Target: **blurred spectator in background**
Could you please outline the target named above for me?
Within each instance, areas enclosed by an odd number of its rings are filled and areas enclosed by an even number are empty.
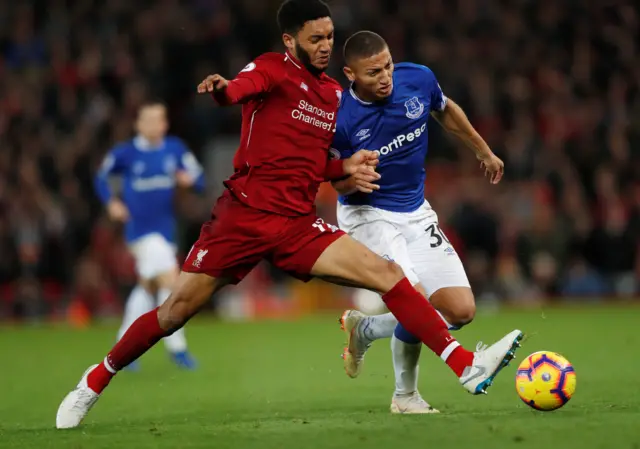
[[[424,63],[433,69],[444,87],[469,113],[470,119],[506,164],[506,179],[499,187],[483,185],[472,157],[434,126],[431,131],[432,149],[427,162],[427,193],[449,235],[455,235],[475,291],[483,295],[523,301],[563,295],[578,297],[632,296],[638,293],[640,269],[640,53],[640,3],[629,0],[591,1],[518,0],[511,2],[480,0],[332,0],[339,47],[343,38],[363,27],[383,34],[398,59]],[[240,109],[221,110],[205,97],[194,96],[196,83],[210,72],[237,73],[254,55],[279,48],[273,17],[279,0],[166,0],[131,2],[120,0],[30,0],[0,3],[0,315],[39,316],[57,311],[73,297],[84,296],[98,309],[109,311],[109,297],[121,297],[135,281],[131,263],[127,263],[119,230],[101,221],[101,211],[90,182],[107,147],[132,135],[131,125],[138,107],[148,96],[160,97],[168,103],[174,132],[185,139],[201,161],[208,159],[203,148],[216,148],[217,138],[238,134]],[[196,238],[197,224],[210,207],[187,199],[181,209],[187,220],[182,251]],[[331,74],[340,79],[341,56],[337,50]],[[332,217],[334,196],[328,194],[322,207]],[[208,179],[209,184],[219,184],[223,179]]]

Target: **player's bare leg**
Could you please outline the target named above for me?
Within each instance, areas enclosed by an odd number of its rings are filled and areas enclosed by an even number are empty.
[[[452,329],[458,329],[470,323],[475,318],[476,308],[474,296],[470,287],[447,287],[436,290],[429,298],[431,304],[441,313],[443,317]]]
[[[462,385],[473,394],[485,393],[487,388],[491,385],[496,374],[513,359],[515,352],[523,335],[519,330],[514,330],[492,346],[479,348],[475,353],[464,349],[451,335],[441,317],[423,295],[416,291],[406,278],[400,266],[378,256],[362,244],[347,236],[342,236],[327,248],[314,264],[311,274],[341,285],[347,285],[370,289],[379,292],[391,312],[395,315],[406,330],[417,337],[434,352],[443,359],[459,378]]]
[[[172,335],[168,336],[163,339],[166,348],[172,360],[179,368],[191,370],[196,368],[196,361],[191,355],[188,350],[187,341],[184,326],[174,332]],[[175,268],[159,275],[155,280],[155,284],[157,285],[156,302],[158,306],[162,305],[170,296],[178,280],[180,272],[176,266]]]
[[[78,426],[98,399],[115,374],[145,353],[160,340],[178,330],[207,303],[213,294],[229,283],[227,279],[218,279],[202,274],[181,272],[174,291],[169,299],[157,308],[143,315],[132,324],[121,339],[108,354],[102,362],[87,369],[75,389],[66,396],[59,407],[56,418],[56,428],[72,428]]]

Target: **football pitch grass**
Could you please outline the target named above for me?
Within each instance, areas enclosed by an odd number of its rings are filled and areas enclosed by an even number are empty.
[[[635,449],[640,448],[639,307],[589,307],[585,308],[507,311],[494,315],[479,314],[473,324],[456,334],[461,343],[474,348],[477,338],[491,343],[516,326],[529,334],[513,363],[500,374],[487,396],[474,397],[462,389],[443,363],[424,347],[422,359],[420,389],[426,399],[443,412],[439,415],[397,416],[388,412],[393,383],[388,341],[377,341],[369,352],[361,378],[353,380],[344,375],[340,356],[344,339],[334,316],[325,315],[293,322],[223,323],[206,318],[197,319],[186,328],[191,346],[201,365],[196,372],[182,372],[170,364],[161,345],[142,358],[139,373],[122,372],[113,382],[80,429],[60,431],[54,429],[56,406],[75,384],[86,367],[99,361],[113,341],[116,325],[74,331],[63,327],[0,327],[0,448],[57,448],[80,449],[124,448],[261,448],[452,448],[492,449],[507,448],[572,448]],[[573,363],[577,373],[576,396],[561,410],[545,413],[529,409],[515,394],[514,377],[518,362],[536,350],[552,350],[563,354]]]

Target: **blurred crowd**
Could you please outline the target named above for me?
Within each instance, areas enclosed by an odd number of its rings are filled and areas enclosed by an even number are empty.
[[[640,112],[640,6],[631,0],[512,0],[330,0],[337,30],[336,51],[330,74],[342,81],[340,46],[351,32],[361,29],[376,30],[388,40],[396,61],[414,61],[432,67],[445,93],[462,105],[476,127],[506,164],[506,180],[494,187],[484,179],[471,152],[432,126],[426,194],[463,259],[477,296],[523,301],[551,297],[600,298],[614,296],[629,297],[637,293],[640,274]],[[279,0],[165,0],[132,2],[124,0],[29,0],[21,2],[0,2],[0,315],[40,315],[76,298],[99,304],[106,311],[119,309],[122,293],[134,282],[133,265],[117,229],[105,220],[92,188],[92,176],[106,150],[117,141],[130,137],[136,109],[147,97],[162,98],[169,106],[173,132],[185,139],[200,159],[206,144],[218,136],[239,132],[239,108],[217,109],[209,98],[194,95],[195,86],[207,74],[218,72],[232,76],[252,58],[265,51],[282,51],[274,16]],[[183,247],[191,245],[199,220],[209,212],[188,215]],[[329,193],[320,208],[331,217],[335,198]]]

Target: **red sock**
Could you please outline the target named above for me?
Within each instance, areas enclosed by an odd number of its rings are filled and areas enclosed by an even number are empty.
[[[118,371],[130,364],[146,352],[161,339],[171,333],[161,328],[158,321],[157,308],[139,317],[129,328],[108,354],[105,360],[93,370],[89,374],[87,378],[88,387],[97,393],[101,393],[116,373]]]
[[[382,297],[387,306],[404,328],[418,338],[435,353],[442,358],[453,371],[460,377],[465,367],[470,366],[473,361],[473,353],[464,349],[450,334],[446,325],[435,309],[425,297],[414,289],[408,279],[404,278]]]

